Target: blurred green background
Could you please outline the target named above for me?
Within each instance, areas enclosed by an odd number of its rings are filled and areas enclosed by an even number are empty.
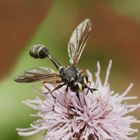
[[[28,55],[29,48],[34,44],[38,43],[42,43],[47,45],[52,55],[64,65],[68,65],[67,46],[68,41],[73,30],[80,22],[86,18],[91,18],[93,24],[92,31],[84,52],[77,67],[91,70],[94,74],[96,70],[96,62],[99,60],[102,66],[102,80],[104,77],[106,68],[109,60],[113,59],[113,66],[110,77],[110,81],[112,89],[119,93],[123,92],[130,82],[134,82],[135,86],[129,95],[136,95],[140,97],[140,47],[140,0],[71,0],[56,0],[52,1],[48,0],[1,0],[0,4],[0,75],[1,80],[0,87],[0,140],[42,140],[42,134],[24,138],[17,135],[15,128],[28,127],[31,122],[35,119],[28,115],[34,112],[22,103],[22,101],[27,99],[36,97],[36,94],[33,89],[34,86],[40,88],[41,85],[37,84],[19,84],[14,82],[13,80],[15,76],[24,70],[40,66],[48,66],[54,68],[52,64],[47,60],[35,60]],[[140,119],[140,110],[138,110],[133,114]],[[140,125],[133,125],[136,127],[140,129]],[[140,102],[139,98],[136,102]],[[138,135],[140,135],[139,131]]]

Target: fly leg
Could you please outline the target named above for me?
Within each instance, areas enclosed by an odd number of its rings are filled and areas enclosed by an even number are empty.
[[[50,92],[50,93],[54,99],[53,111],[54,111],[56,100],[56,98],[53,94],[53,92],[59,89],[63,86],[65,85],[65,83],[61,83],[63,84],[60,84],[57,86],[51,91]]]
[[[43,94],[47,94],[51,91],[48,87],[45,82],[43,82],[44,86],[48,91]]]
[[[95,93],[93,92],[98,90],[95,88],[85,87],[88,89],[86,94],[88,94],[89,90],[91,93]]]
[[[53,92],[59,89],[66,84],[64,83],[62,83],[57,86],[52,90],[51,91],[45,83],[44,81],[43,83],[45,87],[45,88],[49,91],[44,93],[47,94],[51,94],[51,96],[52,96],[54,100],[54,105],[56,102],[56,98],[53,94]],[[54,107],[55,107],[53,104],[53,109],[54,111]]]
[[[88,89],[86,93],[87,95],[89,91],[92,93],[95,91],[97,91],[97,89],[95,88],[91,88],[86,85],[84,86]],[[90,84],[91,86],[91,83]]]
[[[80,99],[79,92],[76,92],[76,95],[79,101],[80,101]]]
[[[68,115],[69,113],[69,108],[67,100],[68,88],[70,86],[66,85],[68,86],[66,87],[64,95],[65,99],[64,99],[66,107],[68,110]]]

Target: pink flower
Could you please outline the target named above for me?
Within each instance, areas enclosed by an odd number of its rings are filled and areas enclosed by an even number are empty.
[[[136,96],[127,96],[128,92],[129,92],[133,85],[134,84],[130,84],[128,88],[121,94],[116,93],[112,91],[108,82],[111,66],[112,61],[111,60],[108,66],[104,83],[103,84],[100,78],[100,65],[98,61],[97,65],[96,80],[92,80],[92,75],[88,70],[87,72],[90,82],[89,86],[98,90],[93,93],[92,94],[89,90],[88,95],[86,88],[82,93],[78,93],[80,98],[79,100],[75,93],[69,90],[66,97],[64,93],[65,87],[64,87],[52,93],[56,97],[56,102],[51,94],[43,95],[43,99],[38,97],[33,100],[28,100],[23,103],[34,109],[38,112],[35,116],[38,116],[40,119],[32,123],[30,128],[21,129],[17,129],[19,136],[27,136],[32,135],[41,131],[46,131],[44,139],[49,140],[135,140],[138,138],[131,135],[139,131],[138,130],[130,127],[134,123],[140,123],[134,116],[129,114],[134,111],[140,107],[140,104],[132,105],[127,104],[126,100],[136,99]],[[54,85],[47,85],[50,89],[54,89]],[[43,86],[43,93],[48,90]]]

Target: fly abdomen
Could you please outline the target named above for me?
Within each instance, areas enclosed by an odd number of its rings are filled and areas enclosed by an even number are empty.
[[[37,44],[35,45],[30,49],[29,53],[31,57],[36,58],[44,59],[44,58],[48,57],[49,53],[48,49],[44,46],[46,45],[41,44]]]
[[[49,58],[58,70],[59,68],[60,70],[61,65],[57,62],[57,60],[50,55],[48,49],[44,46],[46,45],[41,44],[37,44],[35,45],[30,49],[29,53],[31,57],[36,58],[42,59],[47,58]]]

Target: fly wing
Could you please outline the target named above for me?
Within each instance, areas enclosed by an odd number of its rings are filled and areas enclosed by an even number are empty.
[[[90,19],[85,19],[84,21],[79,24],[73,32],[69,41],[68,46],[68,50],[69,60],[71,64],[77,64],[81,56],[86,44],[87,40],[89,36],[89,34],[91,30],[91,23]]]
[[[15,79],[16,82],[23,83],[27,83],[39,81],[45,81],[47,83],[58,83],[61,79],[60,74],[49,68],[45,67],[37,67],[39,68],[32,69],[25,71],[16,78]]]

